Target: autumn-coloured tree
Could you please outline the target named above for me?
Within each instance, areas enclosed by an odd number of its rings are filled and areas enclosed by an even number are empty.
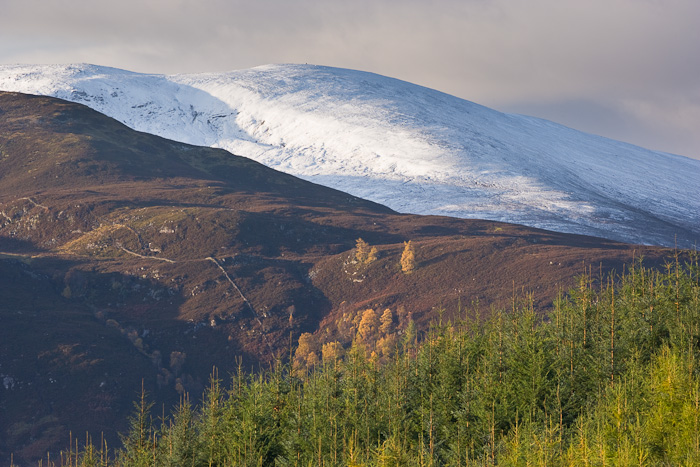
[[[390,334],[384,336],[377,341],[377,352],[383,357],[391,357],[395,351],[397,343],[397,339],[396,334]]]
[[[413,245],[410,239],[408,242],[404,242],[405,247],[402,254],[400,262],[402,271],[406,274],[410,274],[415,270],[416,266],[415,253]]]
[[[362,341],[362,342],[366,344],[370,342],[375,335],[378,329],[379,325],[379,318],[376,312],[372,309],[366,309],[362,314],[362,318],[359,324],[358,329],[358,335]]]
[[[376,247],[371,246],[361,238],[356,239],[355,259],[359,264],[363,265],[367,265],[375,261],[377,257],[378,252]]]
[[[341,357],[343,353],[343,347],[338,341],[334,341],[323,344],[322,349],[322,360],[327,363],[335,361]]]
[[[362,238],[358,238],[356,241],[355,254],[355,258],[358,263],[362,263],[369,253],[369,247],[368,243],[363,240]]]
[[[174,351],[170,355],[170,367],[176,376],[178,376],[186,359],[186,355],[184,352]]]
[[[312,334],[307,332],[301,334],[298,340],[298,346],[295,352],[294,359],[294,369],[309,368],[318,363],[318,356],[315,351],[316,349],[316,342]]]
[[[376,247],[372,246],[365,262],[365,264],[369,264],[377,260],[378,251]]]
[[[393,319],[394,320],[392,311],[388,308],[384,310],[384,311],[380,319],[380,332],[385,336],[393,333],[394,327]]]

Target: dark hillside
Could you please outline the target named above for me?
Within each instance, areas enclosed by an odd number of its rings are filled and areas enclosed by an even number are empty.
[[[398,328],[412,318],[420,328],[437,316],[433,308],[443,306],[447,317],[462,303],[478,302],[484,315],[494,306],[508,307],[515,291],[531,294],[537,308],[547,308],[558,291],[587,269],[619,270],[635,256],[644,256],[652,266],[667,254],[659,248],[634,246],[588,237],[567,235],[494,222],[398,214],[385,207],[279,173],[250,160],[220,150],[190,146],[135,131],[88,108],[52,98],[0,93],[0,332],[0,396],[0,458],[33,459],[64,447],[72,433],[101,432],[116,444],[117,420],[124,420],[142,380],[156,402],[171,405],[186,391],[197,397],[214,365],[225,375],[240,363],[249,369],[287,355],[302,333],[312,333],[315,346],[336,340],[343,346],[351,342],[354,323],[365,309],[393,310]],[[399,263],[407,240],[415,247],[415,271],[405,275]],[[358,262],[355,248],[358,237],[376,249],[376,258]]]

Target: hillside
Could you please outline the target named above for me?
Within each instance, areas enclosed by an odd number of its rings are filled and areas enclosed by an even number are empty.
[[[91,65],[26,66],[0,66],[0,89],[53,96],[85,104],[120,121],[132,128],[191,144],[219,147],[251,158],[270,167],[389,206],[400,212],[503,221],[563,232],[592,235],[620,241],[691,248],[700,238],[700,161],[652,151],[584,133],[532,117],[505,114],[446,94],[371,73],[307,65],[275,65],[226,73],[165,76],[142,74]]]
[[[536,309],[548,308],[554,295],[588,269],[609,271],[643,255],[651,265],[664,261],[665,250],[487,221],[401,214],[377,204],[296,178],[219,149],[197,147],[138,132],[84,106],[52,98],[0,92],[0,268],[2,275],[0,310],[0,458],[34,459],[66,446],[70,433],[103,433],[114,446],[142,381],[156,402],[170,407],[185,392],[197,397],[214,365],[225,375],[240,365],[252,369],[288,355],[302,333],[310,333],[318,343],[336,341],[348,346],[347,326],[366,309],[389,310],[415,321],[419,330],[436,317],[435,307],[444,307],[446,319],[457,313],[459,303],[476,306],[485,317],[493,306],[509,307],[515,293],[530,293]],[[405,240],[415,244],[417,268],[412,274],[404,274],[398,264]],[[354,261],[358,237],[377,248],[376,260],[362,264]]]
[[[469,310],[455,321],[435,323],[418,343],[411,333],[400,337],[385,356],[377,357],[381,341],[392,337],[390,326],[361,330],[351,348],[343,352],[324,351],[322,358],[310,372],[279,363],[261,374],[236,373],[228,382],[213,375],[208,391],[198,404],[184,402],[161,420],[149,421],[147,398],[135,414],[140,423],[132,425],[124,448],[113,452],[111,467],[178,465],[227,465],[500,466],[644,465],[655,466],[700,464],[700,431],[697,329],[700,313],[697,255],[680,254],[665,272],[632,265],[626,273],[601,288],[584,279],[543,318],[522,301],[507,313],[480,320]],[[105,451],[99,441],[73,450],[70,457],[79,467],[93,466]]]

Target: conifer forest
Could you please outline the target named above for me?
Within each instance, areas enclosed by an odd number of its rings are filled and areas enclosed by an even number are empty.
[[[514,296],[511,310],[480,310],[478,303],[463,304],[458,320],[437,319],[426,333],[417,333],[414,324],[399,325],[389,309],[362,314],[351,344],[336,342],[316,343],[322,350],[310,358],[312,344],[306,336],[272,367],[253,371],[244,368],[232,375],[221,375],[214,368],[208,389],[200,401],[184,397],[172,412],[151,405],[147,392],[138,399],[121,447],[106,446],[97,433],[73,435],[60,459],[45,460],[53,465],[88,466],[371,466],[562,465],[700,465],[700,273],[697,256],[683,257],[676,253],[662,270],[647,268],[641,260],[614,275],[602,278],[593,270],[581,275],[574,287],[552,298],[552,308],[545,312],[535,310],[527,296]]]

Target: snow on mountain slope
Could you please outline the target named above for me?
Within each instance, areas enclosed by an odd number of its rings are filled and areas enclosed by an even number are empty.
[[[136,129],[187,143],[220,147],[251,158],[276,169],[386,205],[398,211],[506,221],[563,232],[589,234],[628,242],[666,245],[693,246],[700,240],[700,161],[654,151],[584,133],[538,118],[506,114],[430,89],[370,73],[309,65],[273,65],[226,73],[182,75],[149,75],[90,65],[18,66],[0,66],[0,89],[52,96],[83,103]]]

